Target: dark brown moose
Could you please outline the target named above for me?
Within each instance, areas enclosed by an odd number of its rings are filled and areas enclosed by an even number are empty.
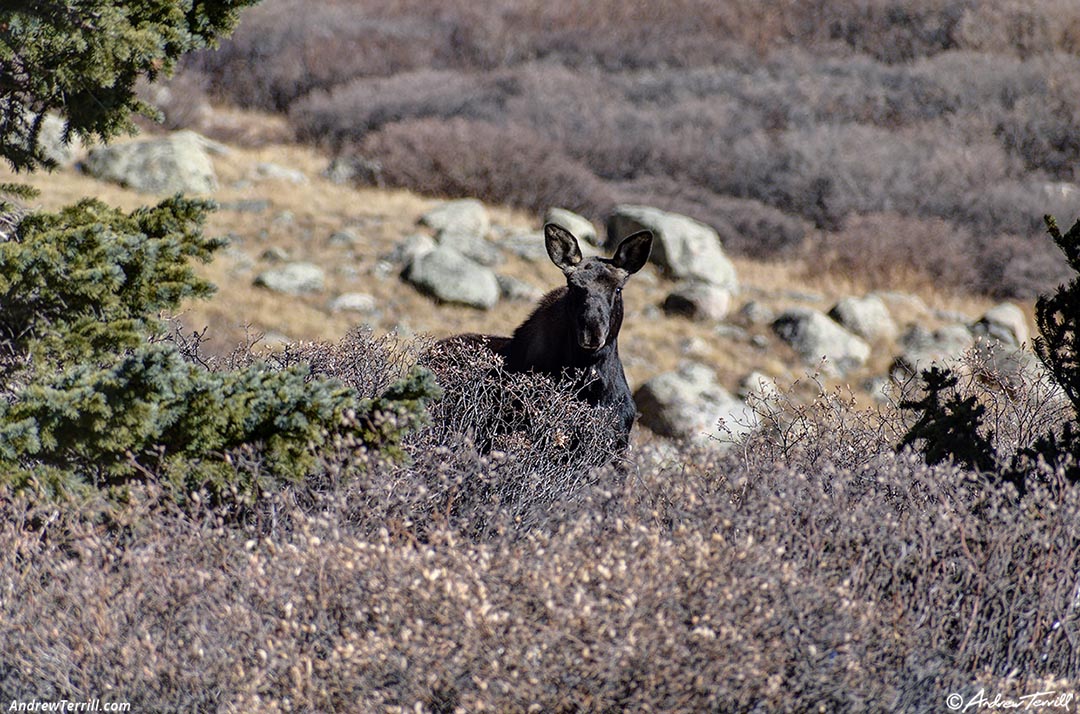
[[[449,339],[479,342],[503,357],[507,372],[542,372],[557,379],[575,378],[579,397],[592,405],[612,408],[616,414],[619,452],[626,448],[637,411],[619,357],[617,341],[624,315],[622,288],[631,275],[639,271],[649,259],[654,235],[648,231],[641,231],[622,240],[612,258],[583,258],[576,236],[558,225],[548,223],[544,228],[546,249],[551,260],[565,275],[567,284],[546,294],[531,315],[508,337],[488,335],[462,335]]]

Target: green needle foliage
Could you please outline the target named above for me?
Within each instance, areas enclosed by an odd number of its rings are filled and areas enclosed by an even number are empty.
[[[1068,233],[1062,234],[1052,215],[1045,218],[1049,234],[1064,254],[1069,265],[1078,275],[1072,279],[1068,285],[1059,286],[1053,295],[1039,297],[1035,309],[1036,322],[1041,336],[1034,339],[1034,349],[1041,360],[1070,399],[1075,413],[1080,417],[1080,220],[1074,223]]]
[[[67,138],[76,135],[105,140],[133,130],[132,113],[154,115],[154,111],[135,97],[135,82],[140,77],[152,79],[170,74],[180,56],[189,51],[212,46],[234,27],[239,10],[255,0],[134,0],[126,2],[111,0],[1,0],[0,5],[0,153],[17,171],[52,165],[42,151],[38,141],[45,112],[55,111],[65,120]]]
[[[132,479],[160,480],[179,502],[205,488],[213,498],[249,502],[263,491],[318,474],[320,458],[364,447],[401,458],[400,438],[426,418],[426,402],[440,394],[429,372],[414,371],[378,398],[362,400],[338,380],[314,377],[304,363],[276,369],[259,361],[228,371],[213,371],[186,358],[176,343],[161,339],[160,313],[176,310],[184,300],[210,296],[214,287],[194,273],[193,261],[207,262],[225,242],[202,235],[205,215],[213,203],[178,196],[128,214],[89,199],[55,213],[30,213],[0,200],[0,485],[47,495],[105,492],[121,496]],[[211,45],[234,24],[238,10],[252,0],[137,0],[129,2],[47,0],[13,3],[0,1],[0,155],[19,171],[49,165],[37,143],[44,112],[57,111],[67,121],[67,132],[106,139],[131,128],[131,112],[147,110],[134,98],[135,79],[168,74],[183,52]],[[27,198],[28,189],[0,184],[0,194]]]
[[[246,499],[286,482],[300,480],[317,469],[319,453],[352,444],[402,456],[398,445],[404,433],[424,421],[426,401],[439,393],[429,373],[417,370],[377,399],[362,401],[336,380],[312,378],[305,364],[275,370],[260,362],[232,371],[214,372],[185,360],[174,343],[150,340],[161,328],[157,313],[176,309],[182,300],[209,295],[213,286],[195,275],[191,260],[207,261],[223,241],[202,237],[201,228],[209,204],[177,197],[128,214],[88,200],[55,214],[33,214],[22,220],[11,239],[0,243],[0,301],[5,307],[0,324],[5,400],[0,401],[0,481],[53,494],[116,486],[152,475],[163,475],[179,497],[205,486],[216,498],[235,493]],[[230,453],[242,448],[254,451],[259,468],[243,473],[229,465]]]
[[[902,402],[900,406],[919,415],[897,448],[918,447],[928,464],[934,464],[949,460],[968,468],[997,475],[1003,481],[1013,483],[1022,495],[1026,492],[1031,475],[1039,470],[1060,474],[1069,483],[1080,482],[1080,221],[1075,222],[1070,230],[1063,234],[1052,216],[1045,216],[1048,233],[1064,254],[1069,266],[1078,273],[1068,284],[1059,286],[1053,294],[1040,296],[1035,305],[1036,322],[1041,334],[1033,340],[1034,350],[1047,369],[1051,378],[1071,404],[1071,417],[1058,427],[1051,427],[1031,440],[1030,444],[1020,445],[1009,458],[998,457],[991,446],[993,434],[985,435],[982,420],[985,409],[973,395],[963,398],[954,391],[958,380],[951,370],[935,367],[921,374],[925,396],[921,399]]]
[[[955,392],[958,380],[951,370],[935,366],[923,371],[921,377],[925,393],[922,399],[901,401],[900,408],[917,412],[920,416],[901,441],[898,448],[919,445],[927,463],[933,465],[951,460],[967,468],[984,472],[994,469],[995,461],[991,440],[982,434],[982,417],[985,409],[974,396],[963,398]]]
[[[157,312],[177,306],[184,299],[210,296],[214,287],[196,276],[188,260],[210,261],[213,252],[224,244],[223,240],[206,238],[201,233],[205,211],[213,205],[208,202],[177,197],[127,215],[96,200],[85,200],[54,214],[31,214],[21,221],[17,239],[0,243],[0,291],[5,309],[0,314],[0,334],[16,353],[29,352],[33,358],[96,361],[121,349],[136,348],[157,325]]]

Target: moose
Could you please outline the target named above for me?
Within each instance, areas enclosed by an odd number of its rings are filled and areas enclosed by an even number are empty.
[[[622,288],[631,275],[639,271],[649,259],[653,240],[651,231],[640,231],[622,240],[611,258],[583,258],[577,238],[561,226],[550,223],[544,226],[545,246],[550,259],[564,274],[567,284],[546,294],[529,317],[509,337],[477,334],[461,335],[448,339],[478,342],[502,357],[507,372],[539,372],[557,379],[574,379],[578,397],[592,405],[612,408],[617,418],[618,451],[625,451],[637,410],[619,357],[617,341],[624,315]]]

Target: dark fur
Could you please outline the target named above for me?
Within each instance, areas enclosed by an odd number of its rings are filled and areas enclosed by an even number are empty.
[[[503,357],[508,372],[540,372],[562,380],[573,375],[580,398],[593,405],[612,408],[617,415],[620,438],[619,449],[625,449],[636,414],[636,407],[619,357],[617,340],[623,322],[624,310],[621,288],[631,274],[643,267],[651,248],[652,234],[640,233],[623,240],[612,259],[582,258],[575,237],[560,228],[550,225],[545,227],[548,251],[554,263],[562,269],[567,278],[567,284],[546,294],[531,315],[508,337],[471,334],[449,339],[477,342]]]

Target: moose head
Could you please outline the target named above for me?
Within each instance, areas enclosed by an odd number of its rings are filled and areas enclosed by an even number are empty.
[[[546,249],[552,262],[561,269],[567,280],[566,305],[577,347],[587,352],[595,352],[615,341],[621,327],[623,316],[622,288],[630,276],[640,270],[648,260],[651,251],[653,236],[650,231],[641,231],[622,240],[612,258],[591,257],[584,260],[577,240],[569,231],[555,224],[549,224],[544,227]]]

